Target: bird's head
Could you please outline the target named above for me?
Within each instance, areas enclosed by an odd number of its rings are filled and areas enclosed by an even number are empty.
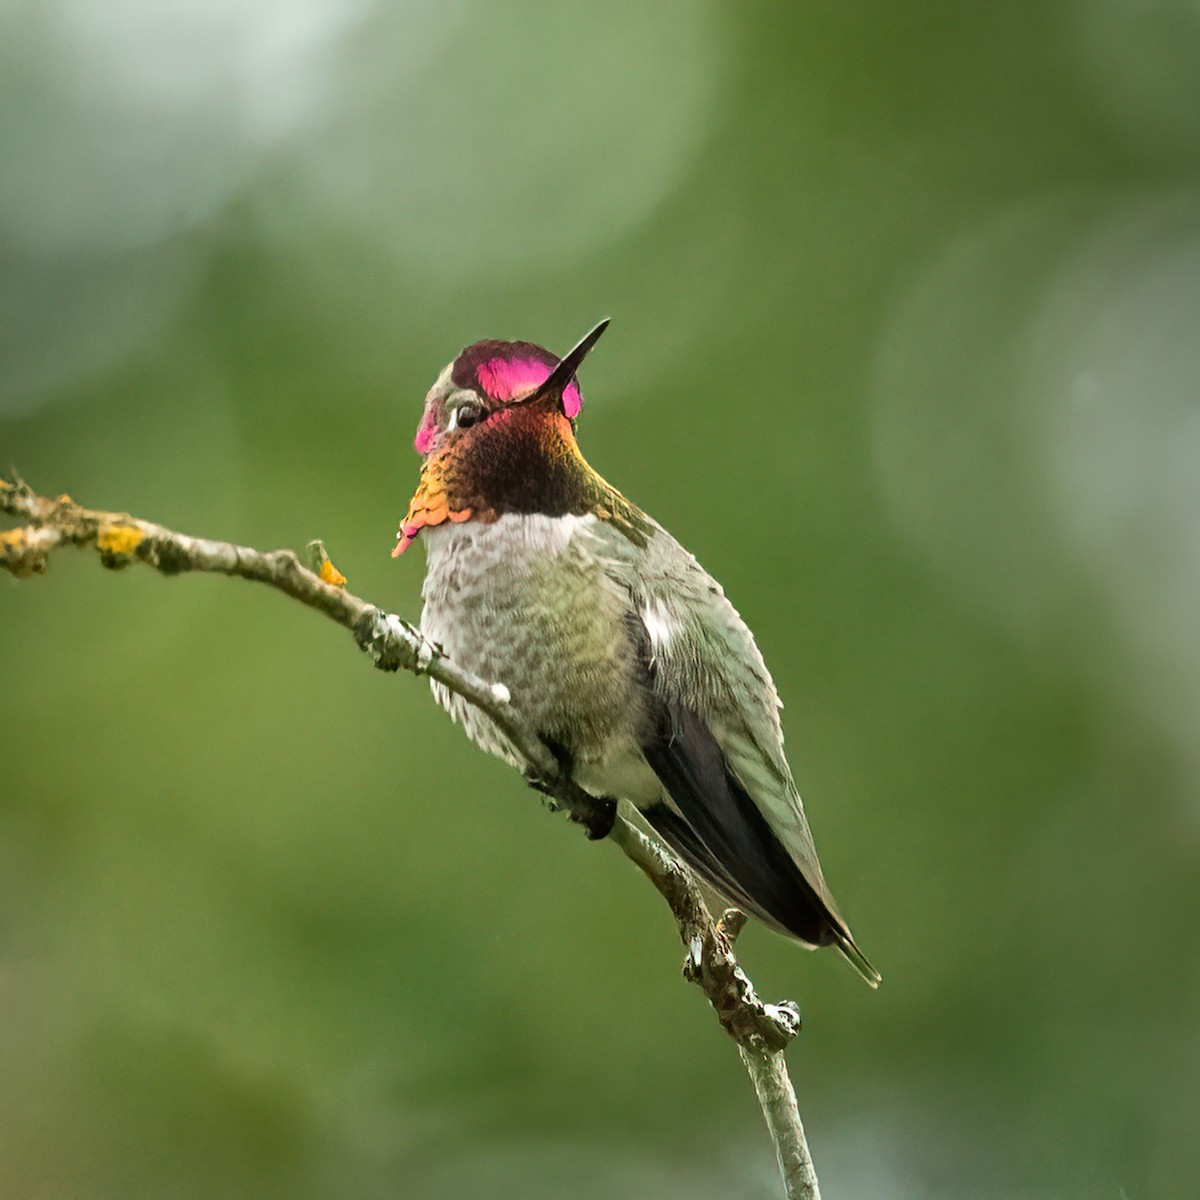
[[[562,359],[534,343],[487,340],[470,345],[445,367],[428,393],[414,444],[423,461],[420,484],[401,523],[393,556],[400,555],[424,528],[448,522],[491,521],[508,512],[581,515],[594,510],[601,490],[609,489],[582,460],[573,429],[584,400],[574,373],[609,324],[605,319],[592,330]]]

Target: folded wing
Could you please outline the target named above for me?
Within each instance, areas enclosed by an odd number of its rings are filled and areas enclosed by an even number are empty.
[[[666,532],[656,529],[647,559],[614,563],[630,595],[629,627],[642,665],[649,718],[642,750],[667,793],[663,801],[643,811],[653,826],[717,891],[762,921],[813,946],[835,944],[873,987],[881,978],[857,948],[824,879],[798,793],[784,755],[777,692],[748,628],[713,579]]]

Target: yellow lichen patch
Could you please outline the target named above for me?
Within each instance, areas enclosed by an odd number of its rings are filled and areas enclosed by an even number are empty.
[[[26,578],[32,575],[44,573],[46,566],[46,549],[38,544],[39,535],[43,535],[46,531],[26,528],[0,531],[0,566],[18,578]]]
[[[137,526],[118,524],[109,524],[101,527],[98,533],[96,544],[100,552],[105,555],[125,557],[131,556],[146,536]]]
[[[325,583],[338,588],[344,588],[347,582],[346,578],[334,565],[330,559],[324,558],[320,566],[320,577]]]

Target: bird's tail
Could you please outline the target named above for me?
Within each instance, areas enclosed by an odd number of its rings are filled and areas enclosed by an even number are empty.
[[[872,988],[879,986],[881,976],[860,951],[833,903],[809,839],[800,837],[800,857],[785,845],[730,767],[723,751],[707,726],[693,710],[673,705],[665,714],[659,736],[642,747],[644,755],[674,804],[659,801],[641,810],[648,821],[718,892],[749,914],[810,947],[834,944]]]
[[[877,988],[882,980],[882,976],[861,951],[848,933],[837,931],[834,935],[833,942],[836,947],[871,988]]]

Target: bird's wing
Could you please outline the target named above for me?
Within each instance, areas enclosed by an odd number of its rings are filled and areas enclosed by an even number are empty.
[[[825,882],[799,795],[784,754],[778,693],[751,633],[719,585],[668,533],[657,526],[639,555],[621,551],[613,534],[612,570],[630,596],[629,624],[643,665],[652,721],[644,753],[674,803],[674,811],[660,814],[659,829],[721,891],[775,925],[812,944],[837,943],[871,983],[878,974],[862,960]]]

